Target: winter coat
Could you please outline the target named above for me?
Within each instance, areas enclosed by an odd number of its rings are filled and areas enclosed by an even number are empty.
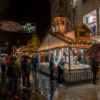
[[[45,62],[49,62],[49,58],[50,57],[46,56]]]
[[[38,58],[36,57],[34,61],[34,68],[38,68],[40,64],[40,62]]]
[[[5,59],[7,63],[10,63],[10,59],[11,58],[7,57]]]
[[[26,74],[25,75],[30,72],[31,65],[29,61],[28,60],[24,60],[22,64],[22,74]]]
[[[12,63],[8,68],[7,72],[7,76],[10,78],[21,78],[21,67],[18,67],[20,66],[16,63]]]
[[[66,62],[68,65],[68,62],[67,62],[63,59],[61,59],[58,65],[61,69],[63,69],[65,65]]]
[[[51,59],[49,63],[49,68],[50,70],[54,70],[55,68],[54,58],[52,56]]]
[[[89,60],[90,70],[96,72],[98,71],[99,62],[98,64],[95,59],[92,58]]]
[[[33,56],[32,58],[32,63],[34,66],[34,62],[35,58]]]
[[[78,60],[80,63],[81,61],[81,55],[79,53]]]

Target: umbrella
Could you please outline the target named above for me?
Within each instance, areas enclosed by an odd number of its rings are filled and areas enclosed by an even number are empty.
[[[87,54],[96,53],[100,51],[100,44],[96,44],[92,45],[87,51],[86,50]]]
[[[99,64],[100,62],[100,44],[95,44],[89,48],[86,52],[89,54],[94,54],[94,57]]]

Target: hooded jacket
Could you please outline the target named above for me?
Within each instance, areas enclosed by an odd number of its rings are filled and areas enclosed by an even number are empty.
[[[21,69],[17,63],[12,63],[8,68],[7,73],[7,75],[10,79],[10,77],[13,78],[21,78]]]
[[[66,62],[68,65],[68,62],[67,62],[63,59],[61,59],[58,65],[59,67],[63,69],[65,65]]]

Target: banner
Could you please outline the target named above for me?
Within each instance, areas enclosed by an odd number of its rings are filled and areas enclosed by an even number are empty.
[[[5,21],[0,21],[0,31],[7,31],[14,32],[27,33],[36,33],[36,24],[35,23],[31,23],[19,22]]]

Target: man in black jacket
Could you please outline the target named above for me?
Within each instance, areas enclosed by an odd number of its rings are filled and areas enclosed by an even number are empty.
[[[19,78],[21,78],[21,69],[18,64],[18,59],[17,58],[13,58],[13,63],[9,66],[7,71],[7,75],[10,79],[10,83],[8,95],[11,95],[11,91],[14,83],[15,81],[15,88],[14,95],[14,99],[19,99],[17,96],[17,92],[18,88]]]
[[[94,52],[93,54],[92,52],[90,59],[89,60],[90,68],[93,73],[93,84],[96,85],[98,83],[95,83],[98,70],[98,67],[99,65],[94,58],[95,56]]]
[[[27,76],[27,88],[28,86],[27,90],[31,89],[30,88],[30,83],[29,79],[30,73],[30,66],[29,57],[26,56],[22,66],[22,70],[23,80],[23,88],[25,88],[25,79]]]

